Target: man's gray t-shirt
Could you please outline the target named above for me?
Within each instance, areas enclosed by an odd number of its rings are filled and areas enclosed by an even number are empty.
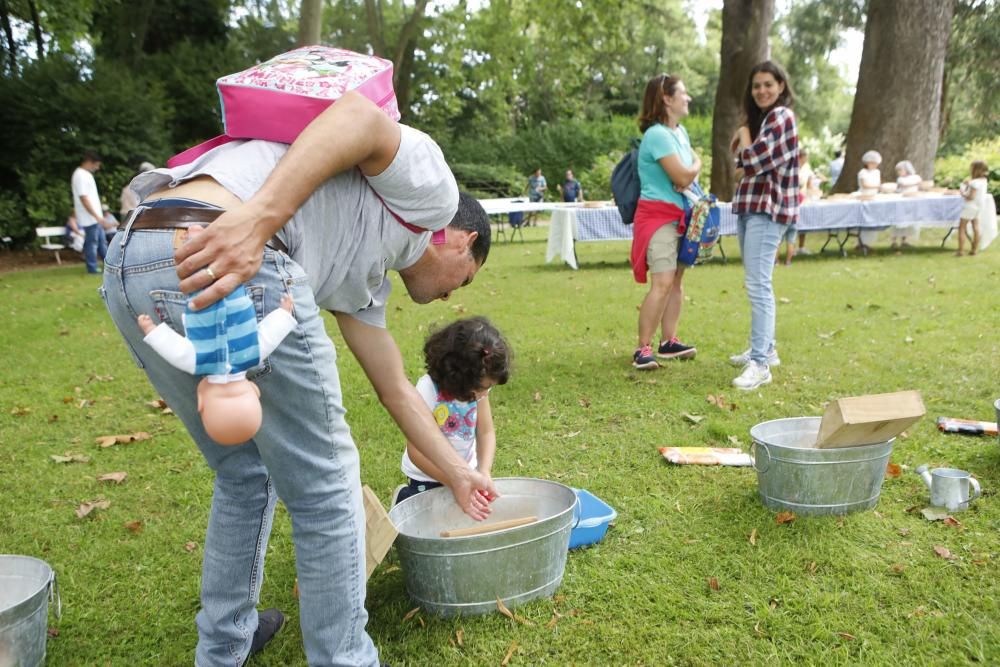
[[[442,229],[452,220],[457,209],[458,186],[437,145],[428,135],[402,124],[399,150],[390,165],[378,176],[364,177],[356,167],[326,180],[306,201],[277,235],[288,248],[290,256],[304,268],[320,308],[350,314],[365,323],[384,329],[386,304],[391,287],[386,270],[402,270],[414,264],[428,247],[430,232]],[[168,185],[174,186],[197,176],[209,175],[244,202],[258,191],[289,145],[259,140],[231,142],[209,152],[190,163],[173,169],[160,169],[138,175],[130,185],[141,199]],[[401,225],[388,209],[410,224],[430,231],[417,234]]]

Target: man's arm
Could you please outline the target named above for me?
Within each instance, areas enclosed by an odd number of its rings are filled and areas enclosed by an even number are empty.
[[[95,203],[91,202],[91,198],[86,195],[80,195],[79,198],[85,209],[100,223],[103,219],[103,214],[99,207],[99,203]]]
[[[264,246],[323,182],[336,174],[357,166],[367,175],[378,175],[392,162],[400,143],[400,127],[373,103],[357,93],[350,92],[326,109],[304,129],[258,191],[240,207],[227,211],[200,235],[181,246],[175,254],[181,290],[187,294],[204,288],[191,302],[192,308],[199,309],[217,301],[257,273],[261,263]],[[216,281],[202,269],[211,266]]]
[[[366,324],[344,313],[335,313],[339,327],[347,344],[367,375],[381,402],[396,422],[409,442],[437,467],[442,476],[440,480],[451,489],[456,501],[468,515],[477,520],[485,519],[490,511],[489,504],[480,491],[493,498],[497,491],[481,474],[470,469],[442,434],[425,402],[406,377],[402,357],[394,340],[387,330]]]

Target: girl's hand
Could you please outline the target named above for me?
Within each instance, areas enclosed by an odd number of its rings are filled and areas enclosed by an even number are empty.
[[[452,483],[450,487],[456,502],[468,516],[478,521],[486,519],[492,511],[489,505],[498,495],[492,480],[489,476],[467,468],[466,473],[458,476]]]
[[[487,485],[487,489],[479,492],[485,497],[487,501],[491,503],[499,497],[489,471],[483,470],[479,470],[480,474],[486,479]]]

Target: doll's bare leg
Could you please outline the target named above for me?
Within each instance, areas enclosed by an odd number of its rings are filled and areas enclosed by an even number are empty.
[[[145,314],[140,314],[137,319],[138,324],[144,335],[149,335],[156,327],[151,317]]]

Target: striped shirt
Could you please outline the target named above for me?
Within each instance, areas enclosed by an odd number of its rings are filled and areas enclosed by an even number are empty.
[[[740,181],[733,199],[732,209],[735,214],[760,213],[770,216],[774,221],[784,224],[794,224],[799,218],[799,180],[798,175],[799,157],[797,128],[794,114],[787,107],[775,107],[765,117],[756,141],[737,155],[736,165],[744,170],[744,176]]]
[[[195,375],[223,375],[244,372],[260,364],[260,352],[258,342],[258,324],[254,307],[244,285],[242,285],[223,299],[201,310],[195,311],[186,309],[184,321],[187,338],[193,343],[196,353]]]

